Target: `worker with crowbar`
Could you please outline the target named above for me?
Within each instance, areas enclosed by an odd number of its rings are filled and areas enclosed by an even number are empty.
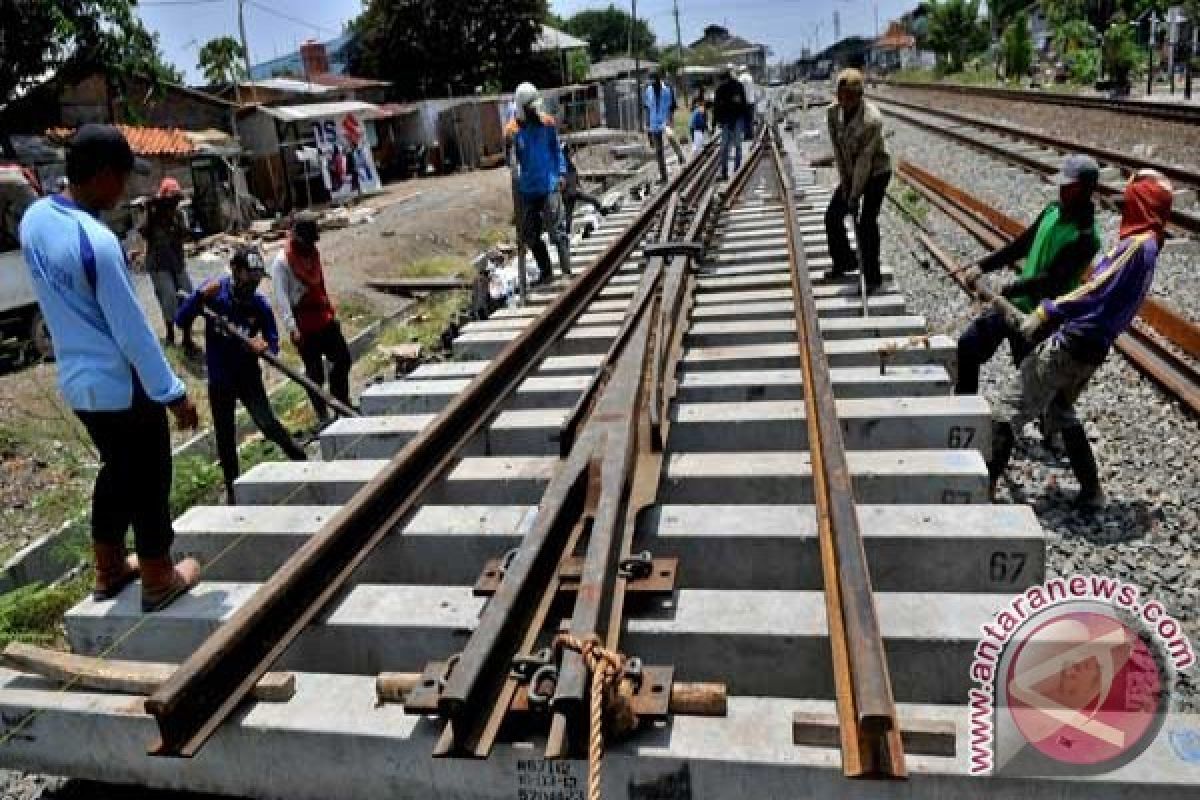
[[[237,449],[236,403],[240,401],[264,436],[278,445],[291,460],[306,460],[305,451],[292,437],[275,415],[269,403],[258,362],[260,357],[271,357],[272,363],[278,364],[279,337],[274,315],[266,297],[256,290],[266,270],[263,258],[257,249],[247,247],[237,250],[231,261],[231,274],[208,281],[184,300],[176,316],[176,323],[187,337],[193,319],[203,313],[206,319],[205,342],[209,397],[218,455],[230,505],[236,502],[234,484],[240,472]]]

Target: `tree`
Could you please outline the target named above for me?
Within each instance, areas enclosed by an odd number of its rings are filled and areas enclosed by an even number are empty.
[[[529,80],[533,72],[542,73],[545,60],[532,52],[547,11],[547,0],[508,0],[503,3],[482,3],[477,0],[369,0],[365,10],[351,25],[361,38],[361,50],[350,60],[350,72],[391,82],[394,96],[408,98],[473,93],[477,87],[512,89],[520,80]]]
[[[218,85],[232,84],[244,78],[246,74],[244,63],[244,51],[239,41],[229,35],[211,39],[198,52],[198,65],[209,84]]]
[[[157,82],[182,80],[182,73],[164,61],[158,47],[158,36],[146,30],[134,11],[131,0],[0,0],[0,19],[5,19],[6,29],[19,19],[19,35],[0,34],[0,97],[11,99],[16,94],[70,66],[94,68],[106,73],[117,84],[136,74]]]
[[[980,0],[929,0],[929,45],[938,56],[942,58],[948,72],[952,73],[961,71],[968,58],[985,50],[988,42],[988,32],[980,18]]]
[[[645,19],[639,18],[635,27],[630,14],[611,4],[605,9],[582,10],[566,20],[567,31],[573,35],[589,41],[592,60],[596,61],[627,55],[630,47],[630,30],[634,30],[634,50],[644,57],[651,53],[655,45],[655,36]]]
[[[1104,34],[1101,52],[1103,69],[1108,76],[1120,86],[1129,86],[1130,76],[1141,58],[1133,25],[1125,21],[1123,15],[1117,15]]]
[[[567,69],[570,82],[575,83],[581,83],[587,80],[591,65],[591,61],[587,50],[580,49],[570,51],[567,57]]]
[[[1033,58],[1033,43],[1029,28],[1029,21],[1025,12],[1021,11],[1015,15],[1004,31],[1002,43],[1002,50],[1006,76],[1011,80],[1026,75],[1030,68]]]

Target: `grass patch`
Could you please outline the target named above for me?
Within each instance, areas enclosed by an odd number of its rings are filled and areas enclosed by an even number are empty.
[[[479,244],[482,249],[487,250],[491,249],[500,245],[512,242],[515,234],[514,229],[510,226],[502,226],[494,225],[485,229],[479,236]]]
[[[63,583],[49,586],[34,584],[0,595],[0,646],[16,641],[47,647],[62,645],[64,640],[61,622],[64,614],[86,596],[90,589],[90,573],[77,576]]]
[[[467,259],[458,256],[440,255],[414,261],[405,266],[401,271],[402,277],[444,277],[448,276],[468,278],[473,277],[473,267]]]

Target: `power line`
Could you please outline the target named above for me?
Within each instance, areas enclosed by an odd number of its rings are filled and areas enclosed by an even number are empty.
[[[255,0],[245,0],[246,4],[250,5],[262,11],[275,16],[292,22],[296,24],[322,31],[337,34],[338,30],[293,16],[273,8]]]

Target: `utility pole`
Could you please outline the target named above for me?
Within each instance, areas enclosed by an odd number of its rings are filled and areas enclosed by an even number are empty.
[[[637,38],[637,27],[638,23],[637,8],[637,0],[631,0],[632,8],[632,16],[630,32],[630,46],[633,52],[636,93],[636,101],[638,112],[638,127],[639,133],[643,128],[644,114],[642,96],[642,86],[640,72],[640,49]]]
[[[244,0],[236,0],[237,4],[239,30],[245,63],[246,76],[249,77],[251,63],[244,17]]]
[[[678,0],[674,0],[673,5],[673,12],[675,23],[677,38],[677,49],[681,62],[683,57],[683,49],[680,22],[680,16],[678,4]]]
[[[1151,97],[1153,90],[1154,62],[1154,55],[1155,41],[1157,30],[1157,17],[1152,11],[1149,18],[1149,29],[1148,66],[1146,95]]]

